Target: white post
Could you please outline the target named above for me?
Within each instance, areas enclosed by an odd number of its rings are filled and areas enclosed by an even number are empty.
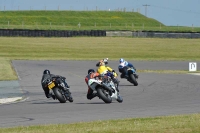
[[[79,22],[78,26],[80,29],[81,25],[80,22]]]

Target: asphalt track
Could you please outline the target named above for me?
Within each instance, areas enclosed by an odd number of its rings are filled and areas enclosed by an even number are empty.
[[[170,74],[148,73],[139,73],[139,85],[136,87],[131,84],[124,79],[120,79],[120,84],[119,89],[124,100],[123,104],[116,101],[110,104],[105,104],[102,100],[95,98],[91,100],[87,100],[86,96],[87,88],[84,79],[89,68],[95,68],[96,61],[30,61],[16,60],[12,62],[14,67],[18,74],[20,86],[24,93],[26,100],[14,103],[0,105],[0,127],[6,127],[23,126],[47,124],[70,123],[100,120],[116,119],[127,118],[148,117],[182,114],[199,113],[200,111],[200,76],[185,74]],[[62,104],[55,100],[46,98],[40,84],[42,73],[44,69],[49,69],[52,73],[65,76],[67,79],[74,100],[73,104],[69,102]],[[188,62],[165,61],[132,61],[137,69],[162,70],[188,70]],[[117,71],[118,62],[116,61],[109,61],[109,65]]]

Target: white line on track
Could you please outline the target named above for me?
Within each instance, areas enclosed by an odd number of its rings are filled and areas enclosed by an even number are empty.
[[[21,101],[21,100],[23,101],[29,98],[24,99],[22,97],[13,97],[13,98],[2,98],[2,99],[0,99],[0,104],[5,104],[5,103],[12,103],[17,101]],[[23,100],[22,99],[23,99]]]

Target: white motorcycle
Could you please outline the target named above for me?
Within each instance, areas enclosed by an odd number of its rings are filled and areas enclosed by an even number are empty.
[[[98,94],[96,95],[106,103],[111,103],[112,101],[112,99],[114,99],[120,103],[123,102],[123,98],[120,95],[118,91],[117,91],[115,86],[110,76],[105,76],[107,75],[103,76],[102,76],[95,79],[90,79],[88,82],[89,87],[95,92]]]

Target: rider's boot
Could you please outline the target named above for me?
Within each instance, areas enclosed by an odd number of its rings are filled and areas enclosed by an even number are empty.
[[[46,95],[47,98],[53,98],[55,100],[56,99],[55,95],[49,93],[49,94]]]
[[[130,77],[127,75],[123,76],[127,79]]]
[[[87,95],[87,98],[91,100],[92,99],[96,97],[97,95],[97,93],[93,93],[89,95]]]

